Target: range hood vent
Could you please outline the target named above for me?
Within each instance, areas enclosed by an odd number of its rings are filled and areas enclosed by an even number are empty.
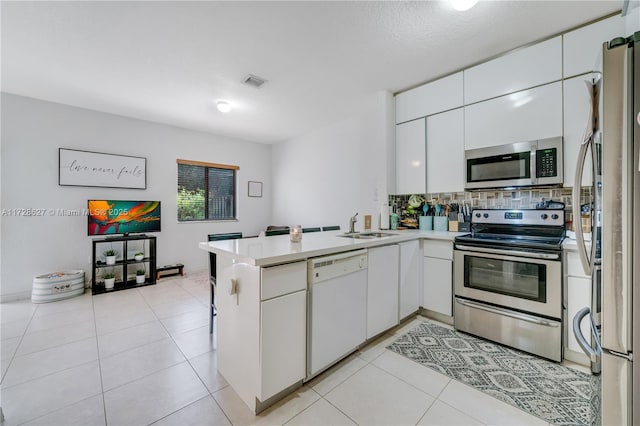
[[[250,74],[249,74],[241,81],[244,83],[257,88],[261,87],[267,80],[264,79],[260,77]]]

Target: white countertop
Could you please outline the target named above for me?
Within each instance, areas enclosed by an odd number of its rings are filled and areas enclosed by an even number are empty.
[[[469,234],[469,232],[452,232],[409,230],[383,231],[382,232],[395,234],[389,237],[366,239],[357,239],[340,237],[345,231],[331,231],[304,233],[301,243],[291,243],[289,235],[284,235],[205,242],[199,243],[199,248],[219,255],[232,257],[237,261],[257,266],[266,266],[348,251],[396,243],[418,239],[435,239],[452,241],[457,236]]]

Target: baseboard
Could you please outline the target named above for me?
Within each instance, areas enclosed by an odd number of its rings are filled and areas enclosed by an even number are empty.
[[[565,348],[564,349],[563,359],[582,365],[586,367],[590,367],[591,366],[589,357],[586,354],[578,352]]]
[[[421,308],[419,312],[421,315],[438,321],[449,325],[454,325],[454,320],[453,316],[450,316],[446,315],[433,311],[423,308]]]
[[[16,301],[20,300],[29,299],[31,298],[31,291],[27,291],[25,292],[12,293],[8,294],[0,295],[0,303],[4,303]]]

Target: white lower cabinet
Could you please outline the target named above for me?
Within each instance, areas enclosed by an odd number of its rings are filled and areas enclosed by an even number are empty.
[[[400,250],[400,268],[399,291],[399,315],[400,321],[419,309],[420,303],[420,287],[422,264],[422,256],[419,241],[415,240],[399,244]]]
[[[259,399],[264,401],[305,377],[306,347],[306,290],[303,290],[261,302],[261,379]]]
[[[567,327],[568,335],[566,347],[571,350],[576,352],[582,354],[583,352],[576,339],[573,332],[573,319],[579,310],[590,305],[591,280],[586,278],[567,276]],[[580,325],[581,330],[584,336],[589,340],[590,332],[590,324],[588,318],[585,317]]]
[[[453,262],[453,245],[451,241],[424,240],[423,245],[424,254],[423,267],[423,301],[422,306],[426,309],[447,316],[453,316],[453,284],[452,280]]]
[[[306,377],[306,338],[307,268],[307,262],[297,262],[289,264],[261,268],[261,296],[260,317],[260,391],[257,396],[259,400],[264,401]]]
[[[306,344],[307,262],[302,261],[289,264],[266,267],[253,266],[246,263],[237,263],[226,257],[217,255],[218,290],[216,294],[217,322],[217,337],[216,346],[218,370],[233,387],[236,392],[255,414],[264,408],[263,402],[305,378]]]
[[[399,251],[399,244],[368,249],[367,310],[367,331],[366,335],[368,339],[398,324],[398,307]]]
[[[591,297],[592,285],[590,276],[586,276],[580,260],[578,252],[573,250],[565,250],[564,254],[565,280],[565,303],[566,313],[565,358],[589,367],[589,358],[586,356],[577,342],[573,332],[573,319],[578,311],[583,308],[591,306]],[[580,325],[582,333],[589,342],[590,340],[590,324],[588,317],[584,317]]]

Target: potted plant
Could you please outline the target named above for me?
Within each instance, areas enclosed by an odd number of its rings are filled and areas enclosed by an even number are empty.
[[[142,252],[136,252],[134,255],[134,260],[138,261],[142,261],[144,258],[144,253]]]
[[[106,264],[109,265],[115,265],[116,261],[116,251],[112,249],[108,249],[110,250],[106,250],[103,254],[105,256]]]
[[[144,269],[138,269],[136,272],[136,283],[138,284],[142,284],[145,282],[146,278],[145,273],[146,273]]]
[[[103,275],[105,289],[111,289],[114,287],[115,281],[115,274],[112,272],[108,272]]]

